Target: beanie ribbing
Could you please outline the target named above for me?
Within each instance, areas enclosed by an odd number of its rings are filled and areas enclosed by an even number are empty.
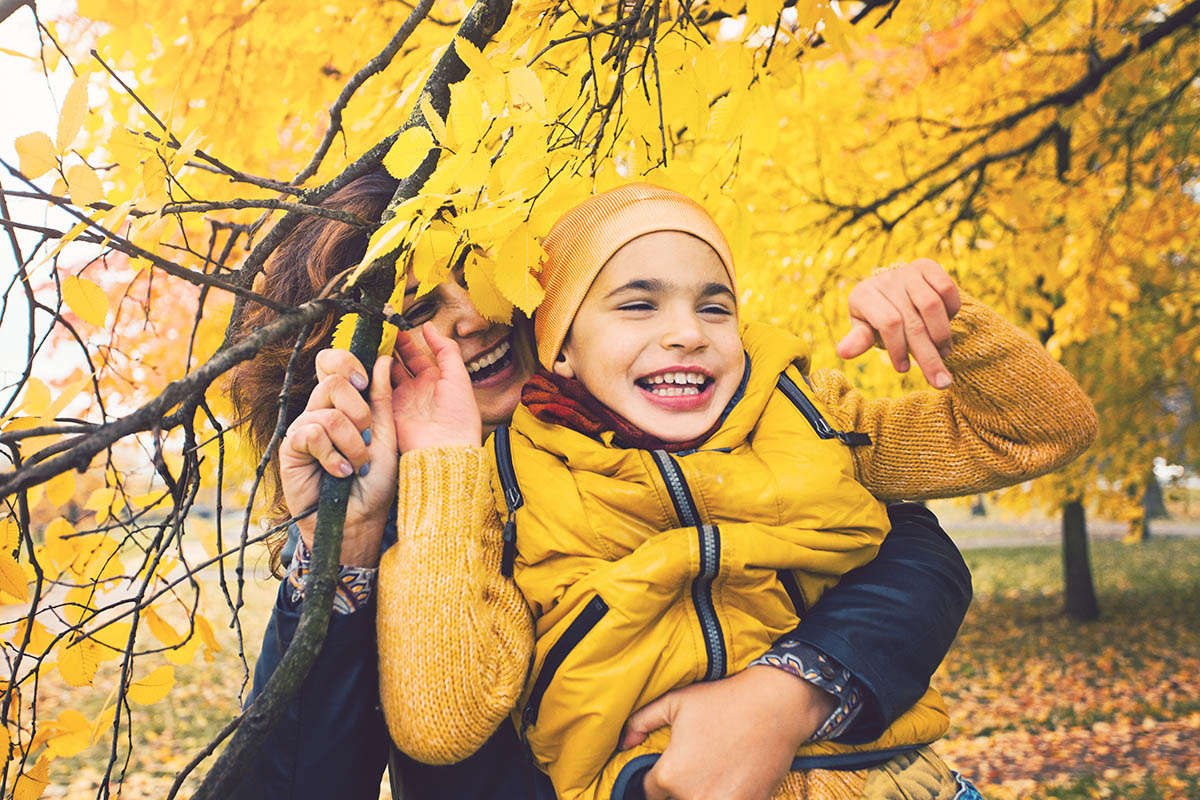
[[[631,183],[591,197],[565,213],[553,226],[542,244],[545,254],[538,277],[546,296],[534,315],[534,331],[540,364],[549,370],[557,357],[578,309],[596,277],[607,261],[623,246],[639,236],[658,231],[677,231],[693,235],[711,246],[721,260],[736,296],[737,286],[730,247],[719,227],[699,204],[682,194],[647,183]]]

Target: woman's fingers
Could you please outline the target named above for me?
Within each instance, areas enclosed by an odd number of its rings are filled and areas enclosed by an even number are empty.
[[[900,372],[906,372],[910,365],[908,357],[909,345],[906,334],[908,327],[904,316],[877,284],[865,284],[865,289],[860,300],[858,312],[851,314],[867,323],[876,333],[886,350],[895,369]]]
[[[670,695],[664,695],[641,708],[629,717],[623,730],[619,745],[621,751],[637,745],[644,741],[651,732],[670,724],[671,718]]]
[[[420,345],[411,331],[400,331],[397,336],[395,350],[402,371],[407,370],[407,376],[399,376],[394,368],[391,377],[398,382],[409,376],[414,377],[428,373],[437,367],[430,351]],[[427,324],[422,326],[422,330],[431,326]]]
[[[319,382],[310,395],[305,411],[316,411],[326,409],[335,409],[350,419],[360,431],[367,430],[371,423],[371,412],[369,404],[360,391],[347,378],[340,374],[331,374]]]
[[[289,449],[298,454],[306,454],[318,462],[324,470],[337,477],[348,477],[358,471],[365,473],[364,467],[369,464],[369,454],[366,440],[361,429],[348,417],[335,409],[321,409],[303,413],[290,427],[285,441]]]
[[[368,384],[367,375],[357,357],[346,350],[328,348],[318,352],[315,361],[315,368],[318,384],[328,376],[338,375],[344,378],[360,391],[365,390]]]

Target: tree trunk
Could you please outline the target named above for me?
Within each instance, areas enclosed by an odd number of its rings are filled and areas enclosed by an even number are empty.
[[[1143,509],[1147,519],[1169,519],[1169,513],[1165,505],[1162,488],[1152,468],[1147,473],[1143,497]]]
[[[1084,508],[1081,501],[1073,500],[1063,505],[1062,531],[1063,543],[1064,597],[1065,611],[1072,618],[1079,621],[1087,621],[1097,619],[1100,613],[1094,589],[1089,557]]]

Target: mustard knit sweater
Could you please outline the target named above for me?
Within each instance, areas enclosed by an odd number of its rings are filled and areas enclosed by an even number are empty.
[[[425,763],[455,763],[475,752],[510,713],[522,691],[532,651],[533,623],[515,583],[501,576],[501,525],[490,489],[483,447],[415,450],[400,457],[398,497],[398,542],[382,556],[379,573],[377,622],[381,700],[390,733],[399,749]],[[925,499],[975,493],[1011,485],[1058,468],[1083,452],[1095,437],[1097,422],[1093,406],[1073,379],[1035,341],[977,301],[965,296],[962,308],[952,321],[953,349],[945,363],[955,379],[947,391],[926,390],[887,400],[867,400],[837,371],[819,370],[809,375],[813,389],[839,429],[869,433],[872,444],[853,449],[858,480],[880,500]]]

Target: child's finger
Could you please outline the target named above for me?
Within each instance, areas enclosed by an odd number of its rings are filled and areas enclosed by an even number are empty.
[[[874,345],[876,340],[875,331],[865,322],[859,319],[851,318],[851,329],[836,346],[836,352],[839,357],[845,359],[852,359],[866,352]]]
[[[434,361],[429,352],[422,348],[417,342],[410,331],[401,331],[397,336],[395,350],[398,359],[408,371],[410,375],[415,376],[434,368]]]
[[[441,334],[433,325],[426,323],[421,328],[424,337],[435,359],[443,377],[453,376],[466,378],[469,384],[469,380],[459,347],[455,341]]]

